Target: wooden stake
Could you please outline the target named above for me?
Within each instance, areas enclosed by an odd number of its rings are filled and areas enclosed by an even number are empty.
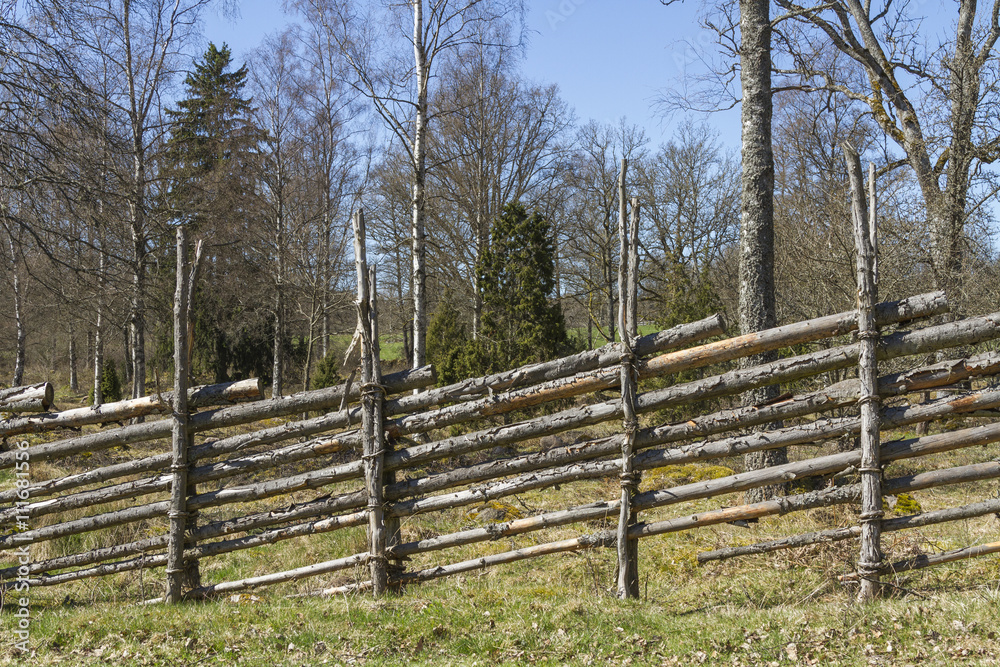
[[[368,515],[369,564],[372,578],[372,592],[376,597],[384,595],[388,587],[388,575],[386,553],[386,530],[383,503],[384,437],[384,391],[381,386],[378,358],[377,326],[374,322],[371,310],[372,286],[366,258],[366,237],[364,213],[360,208],[353,218],[355,259],[358,285],[358,330],[361,335],[361,363],[362,439],[365,485]]]
[[[187,485],[189,437],[188,422],[187,322],[188,300],[188,254],[185,228],[181,225],[177,227],[176,238],[177,255],[176,270],[176,287],[174,305],[174,361],[175,365],[173,427],[172,431],[171,496],[168,514],[170,526],[168,548],[166,601],[170,603],[177,603],[182,599],[185,570],[183,559],[185,529],[187,525]]]
[[[882,511],[882,472],[880,464],[878,371],[877,358],[879,335],[873,312],[877,297],[875,281],[875,248],[873,242],[875,232],[869,225],[860,161],[855,149],[847,142],[843,144],[852,193],[852,208],[857,255],[858,311],[858,333],[860,352],[858,363],[861,396],[859,400],[861,423],[861,540],[858,570],[862,577],[858,601],[869,601],[878,595],[882,555],[880,545]]]
[[[635,269],[631,263],[632,255],[626,196],[627,159],[622,159],[619,180],[619,230],[620,244],[618,282],[619,286],[619,328],[621,341],[620,388],[624,433],[621,443],[621,468],[620,479],[621,487],[617,542],[618,570],[617,593],[619,598],[638,598],[639,592],[638,579],[637,543],[627,540],[628,528],[637,520],[631,502],[639,486],[639,477],[634,464],[634,451],[638,420],[636,406],[637,384],[638,375],[633,345],[636,338],[634,305],[629,286],[636,278]]]

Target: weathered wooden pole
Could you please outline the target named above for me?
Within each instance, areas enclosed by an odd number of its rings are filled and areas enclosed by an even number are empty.
[[[383,596],[388,588],[387,533],[383,506],[384,462],[384,390],[381,385],[380,365],[378,359],[377,325],[372,317],[371,302],[373,298],[366,256],[366,235],[363,209],[358,209],[353,218],[355,260],[358,285],[358,329],[361,341],[362,454],[364,465],[365,490],[367,498],[369,563],[372,580],[372,591],[375,596]]]
[[[861,389],[859,403],[861,422],[861,461],[860,470],[862,491],[860,523],[861,537],[858,570],[861,580],[858,601],[869,601],[878,595],[882,556],[880,545],[882,511],[882,472],[880,462],[880,427],[877,356],[879,334],[874,315],[874,305],[877,301],[875,278],[875,247],[872,241],[877,235],[869,223],[861,165],[858,154],[852,146],[845,142],[843,146],[851,186],[854,229],[857,252],[858,312],[858,336],[860,343],[858,370]]]
[[[377,467],[377,478],[382,480],[382,485],[379,490],[381,501],[385,502],[386,488],[396,482],[396,470],[387,470],[385,466],[385,457],[393,451],[393,447],[386,434],[386,392],[382,382],[378,317],[377,274],[376,267],[372,266],[369,270],[369,311],[371,334],[371,349],[374,380],[369,391],[373,402],[375,431],[374,436],[377,456],[373,462]],[[391,513],[391,507],[383,506],[384,526],[384,541],[379,545],[380,553],[384,554],[401,541],[401,522],[399,517]],[[402,559],[387,563],[387,577],[398,577],[405,569]]]
[[[187,524],[188,458],[189,439],[188,420],[187,318],[188,306],[188,258],[186,232],[184,225],[179,225],[176,234],[176,288],[174,302],[174,362],[175,366],[172,425],[171,496],[168,514],[169,526],[168,556],[166,569],[167,579],[167,589],[165,598],[168,603],[178,603],[182,598],[186,571],[183,560],[185,541],[184,535]]]
[[[617,535],[618,574],[617,591],[619,598],[639,598],[637,541],[628,541],[628,529],[636,520],[632,500],[638,488],[639,474],[635,469],[634,454],[636,433],[638,426],[636,403],[638,375],[634,350],[634,342],[637,337],[635,293],[631,286],[636,279],[636,270],[633,264],[632,237],[629,227],[626,193],[627,160],[622,159],[619,180],[619,224],[620,250],[618,280],[619,286],[619,327],[621,342],[620,386],[623,415],[622,457],[620,478],[621,484],[621,497]],[[633,202],[633,226],[637,223],[636,203]]]

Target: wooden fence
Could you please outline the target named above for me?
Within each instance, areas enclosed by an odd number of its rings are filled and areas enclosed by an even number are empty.
[[[915,321],[945,313],[947,300],[938,292],[873,306],[871,248],[859,259],[860,309],[747,335],[702,342],[724,333],[718,316],[637,337],[634,280],[637,205],[633,200],[631,221],[622,210],[622,343],[439,388],[431,368],[381,375],[375,275],[365,261],[363,215],[355,216],[361,381],[280,398],[262,399],[256,382],[189,389],[184,386],[186,240],[178,236],[177,376],[172,394],[65,412],[20,415],[0,421],[7,449],[0,454],[0,470],[10,470],[11,483],[0,490],[1,546],[9,564],[0,570],[0,586],[9,587],[20,577],[34,586],[50,586],[95,577],[163,568],[161,601],[213,596],[343,571],[366,573],[348,583],[316,589],[316,593],[374,592],[543,555],[597,548],[615,548],[619,559],[618,594],[638,595],[638,540],[681,530],[841,504],[863,503],[860,524],[704,553],[701,562],[868,535],[852,578],[875,583],[882,574],[1000,551],[997,543],[890,564],[881,556],[878,534],[999,512],[1000,499],[886,520],[881,514],[882,495],[1000,477],[997,460],[899,477],[884,477],[889,462],[1000,441],[1000,424],[989,424],[880,444],[878,434],[901,426],[1000,409],[1000,387],[960,388],[1000,373],[1000,352],[984,351],[926,365],[921,360],[942,350],[964,348],[1000,338],[1000,313],[909,329]],[[619,496],[450,532],[413,534],[405,541],[400,520],[477,505],[523,493],[593,479],[616,479],[622,484]],[[364,526],[366,547],[302,567],[228,581],[204,581],[198,564],[243,550],[266,549],[280,541]],[[639,491],[640,474],[669,466],[861,435],[863,448],[663,489]],[[859,482],[747,504],[643,522],[653,508],[854,470]],[[671,407],[738,394],[764,385],[794,385],[803,389],[766,405],[724,408],[675,423],[657,423],[654,414]],[[603,519],[618,527],[463,560],[447,558],[449,549]],[[606,423],[622,425],[618,433],[575,443],[540,446],[539,438]],[[779,348],[788,356],[750,368],[726,370],[725,363]],[[83,432],[70,430],[159,414],[166,418]],[[905,396],[940,388],[951,390],[936,400],[908,403]],[[702,377],[666,386],[649,381],[697,370]],[[858,378],[822,386],[825,375],[858,368]],[[439,554],[440,564],[407,569],[410,558]],[[49,432],[65,437],[26,446],[18,438]],[[17,563],[17,553],[41,553],[47,543],[46,556]],[[876,361],[903,369],[878,375]],[[868,233],[859,222],[859,246]]]

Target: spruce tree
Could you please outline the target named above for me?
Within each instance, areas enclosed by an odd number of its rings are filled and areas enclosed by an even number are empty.
[[[558,302],[551,301],[555,290],[554,246],[550,223],[536,212],[529,216],[520,203],[509,203],[492,225],[490,247],[483,252],[477,266],[478,281],[483,305],[481,341],[481,357],[489,367],[484,370],[499,370],[554,358],[568,350],[569,344],[561,307]]]
[[[476,346],[468,334],[468,329],[454,303],[455,297],[451,290],[446,290],[428,327],[427,344],[427,361],[434,365],[437,372],[439,384],[444,386],[477,374],[479,368],[476,359]]]
[[[247,76],[246,65],[230,72],[231,51],[224,43],[220,50],[211,42],[201,61],[194,64],[194,69],[184,80],[187,97],[177,103],[177,110],[167,110],[167,116],[171,119],[170,134],[164,157],[164,173],[168,181],[167,203],[175,217],[192,225],[196,230],[220,233],[237,223],[237,216],[248,211],[253,202],[253,177],[257,172],[258,146],[267,136],[251,122],[251,100],[242,96]]]
[[[207,257],[195,302],[197,355],[211,367],[216,382],[253,375],[269,380],[272,343],[271,315],[260,305],[271,302],[262,291],[267,281],[260,281],[255,255],[264,244],[257,182],[260,172],[260,146],[268,136],[252,122],[252,101],[242,95],[247,79],[246,65],[233,71],[229,47],[211,45],[184,80],[186,97],[178,102],[176,109],[167,111],[171,124],[161,172],[168,183],[162,205],[170,219],[188,226],[205,241]]]

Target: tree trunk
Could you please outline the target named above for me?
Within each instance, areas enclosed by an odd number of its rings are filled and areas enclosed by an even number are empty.
[[[133,148],[136,152],[133,159],[133,200],[129,203],[132,240],[133,246],[132,267],[133,275],[130,330],[132,381],[131,395],[134,399],[145,395],[145,302],[146,278],[145,274],[146,262],[146,242],[144,214],[145,198],[145,170],[143,150],[140,139]]]
[[[275,279],[275,299],[274,304],[275,312],[273,354],[272,389],[272,397],[280,397],[283,392],[283,369],[284,363],[283,344],[285,324],[284,301],[284,229],[283,200],[279,194],[278,211],[275,221],[276,256]],[[327,333],[324,326],[324,356],[326,345]],[[282,177],[279,173],[279,184]],[[324,313],[324,324],[327,319]]]
[[[70,389],[74,394],[79,392],[78,365],[78,356],[76,342],[75,320],[71,318],[69,325],[69,360],[70,382]]]
[[[774,167],[771,132],[772,105],[771,90],[771,32],[768,0],[740,0],[742,115],[742,181],[739,315],[741,333],[746,334],[774,327],[776,323],[774,268],[773,193],[774,185]],[[745,458],[746,469],[751,470],[783,464],[788,460],[784,449],[749,454]],[[744,394],[744,405],[761,404],[773,399],[780,393],[777,386],[768,386]],[[747,495],[748,502],[761,501],[783,492],[784,484],[751,490]],[[774,360],[777,356],[772,352],[744,358],[739,365],[744,368]]]
[[[26,359],[26,329],[24,319],[24,295],[17,265],[17,255],[12,237],[8,236],[9,245],[12,261],[12,281],[16,330],[16,342],[15,363],[12,386],[16,387],[23,385]]]
[[[412,0],[414,19],[414,34],[415,74],[417,85],[417,98],[412,157],[413,161],[412,216],[412,284],[414,311],[413,318],[413,368],[424,366],[426,358],[426,336],[427,320],[426,307],[425,224],[426,140],[428,113],[428,92],[429,72],[426,49],[423,39],[423,23],[422,0]]]
[[[94,374],[93,383],[93,396],[92,407],[97,408],[103,404],[103,393],[101,383],[104,365],[104,336],[103,332],[104,324],[104,298],[106,267],[106,256],[103,250],[104,245],[102,232],[98,228],[99,250],[97,288],[95,298],[97,311],[95,325],[93,363]]]

